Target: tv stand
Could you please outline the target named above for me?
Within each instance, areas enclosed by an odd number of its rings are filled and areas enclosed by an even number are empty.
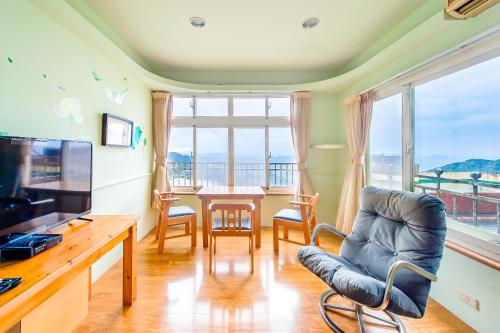
[[[49,249],[42,254],[22,261],[0,263],[0,269],[3,277],[20,277],[24,280],[19,285],[0,296],[0,332],[4,332],[16,325],[20,325],[21,331],[31,325],[35,325],[38,329],[31,331],[71,332],[82,318],[77,320],[68,315],[60,317],[60,313],[69,302],[73,302],[74,310],[67,310],[76,312],[76,308],[82,306],[86,312],[86,304],[82,301],[87,300],[90,287],[89,280],[89,269],[91,265],[119,244],[123,243],[123,290],[122,301],[124,306],[129,306],[133,304],[136,298],[136,255],[137,223],[141,217],[126,215],[111,215],[103,216],[91,215],[92,223],[83,223],[78,225],[64,224],[47,232],[62,234],[64,239],[59,245]],[[72,293],[82,292],[81,302],[76,302],[76,297],[67,297]],[[40,325],[53,328],[50,330],[40,330]],[[59,325],[58,329],[54,329],[54,325]],[[62,302],[61,298],[68,298]],[[82,316],[86,315],[85,311]]]

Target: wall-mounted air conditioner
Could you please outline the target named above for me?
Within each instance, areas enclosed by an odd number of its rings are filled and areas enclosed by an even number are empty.
[[[499,3],[500,0],[444,0],[445,6],[445,13],[455,19],[465,19],[476,16],[487,9]]]

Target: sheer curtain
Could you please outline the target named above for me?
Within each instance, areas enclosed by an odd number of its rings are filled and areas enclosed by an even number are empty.
[[[365,157],[369,135],[372,114],[373,100],[373,92],[369,91],[361,95],[357,95],[346,98],[345,103],[347,108],[346,121],[347,143],[348,149],[351,155],[351,163],[348,167],[345,177],[340,199],[336,223],[336,228],[346,233],[350,233],[355,218],[359,208],[359,195],[361,190],[366,184],[366,180]]]
[[[309,175],[305,166],[307,158],[309,146],[310,126],[310,92],[295,92],[292,94],[291,105],[291,130],[297,168],[297,176],[295,188],[295,199],[298,199],[298,194],[313,194],[314,190]]]
[[[167,92],[152,92],[152,102],[153,122],[152,126],[153,130],[153,144],[155,154],[153,180],[153,190],[157,189],[161,192],[170,191],[170,185],[168,181],[167,168],[166,166],[168,149],[168,144],[172,119],[172,95]],[[153,194],[152,199],[152,206],[156,208],[156,205]]]

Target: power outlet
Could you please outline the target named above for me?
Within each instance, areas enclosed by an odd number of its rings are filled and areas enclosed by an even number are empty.
[[[468,295],[463,291],[459,291],[459,299],[475,310],[479,311],[479,301],[476,299]]]

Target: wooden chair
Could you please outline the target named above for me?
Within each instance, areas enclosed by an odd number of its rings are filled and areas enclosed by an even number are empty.
[[[255,223],[255,205],[250,203],[248,204],[219,204],[211,203],[208,208],[209,234],[209,272],[211,275],[216,262],[212,266],[213,256],[216,252],[216,241],[217,237],[235,236],[238,237],[248,237],[249,241],[249,252],[251,256],[251,272],[253,275],[254,267],[254,245]],[[246,212],[250,213],[250,217],[241,215]]]
[[[317,193],[314,195],[299,195],[301,201],[289,201],[292,206],[298,207],[298,209],[284,209],[279,211],[273,218],[273,246],[275,254],[279,252],[279,240],[302,245],[310,245],[311,234],[316,225],[316,219],[315,212],[319,199],[319,194]],[[289,235],[288,233],[289,229],[293,229],[302,231],[304,236],[304,243],[294,241],[289,239]],[[279,227],[282,226],[284,230],[283,238],[279,238]],[[318,238],[314,244],[319,245],[319,241]]]
[[[172,206],[173,203],[181,199],[173,197],[174,193],[172,192],[164,192],[160,193],[156,188],[154,191],[154,196],[160,210],[157,223],[156,234],[156,239],[159,240],[157,252],[161,255],[163,253],[165,240],[180,237],[191,235],[191,247],[196,247],[196,212],[190,206]],[[170,226],[184,225],[184,233],[182,234],[166,237],[167,229]]]

